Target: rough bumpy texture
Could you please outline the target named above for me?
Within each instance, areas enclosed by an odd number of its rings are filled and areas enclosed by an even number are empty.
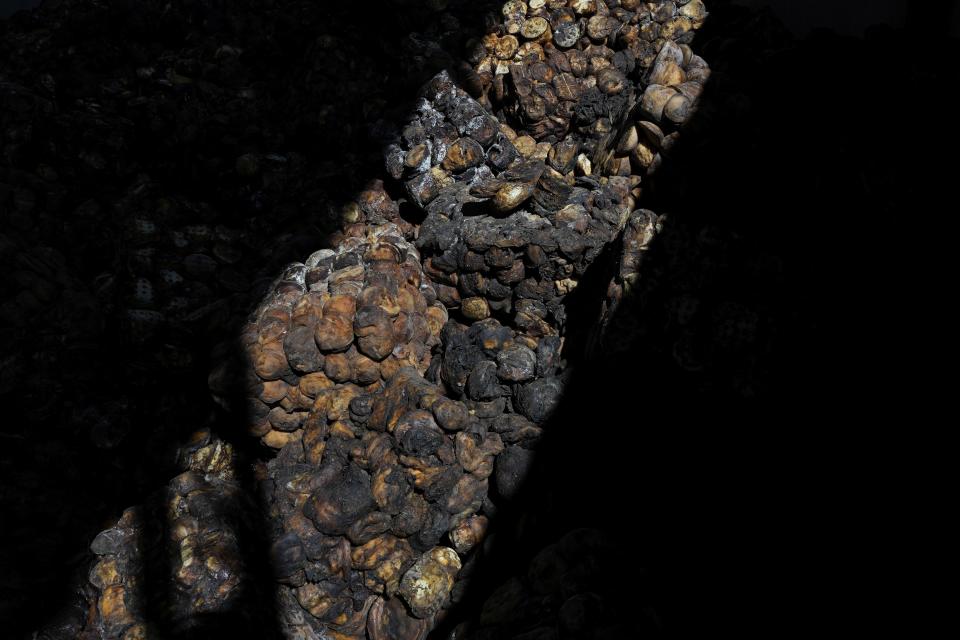
[[[284,613],[287,632],[307,636],[332,632],[341,637],[420,637],[444,618],[446,608],[464,592],[467,572],[497,507],[515,498],[530,468],[536,446],[562,394],[566,371],[562,353],[567,313],[564,302],[590,267],[616,241],[624,249],[605,313],[611,314],[656,230],[656,215],[635,208],[643,175],[653,171],[690,114],[708,73],[705,64],[685,46],[660,35],[642,41],[638,34],[662,31],[685,43],[701,4],[611,12],[603,2],[554,7],[555,43],[551,43],[544,2],[530,13],[525,2],[508,2],[503,11],[506,21],[483,42],[493,57],[479,62],[472,96],[444,71],[425,84],[409,119],[396,129],[383,157],[389,178],[401,182],[409,203],[421,211],[418,223],[404,229],[388,223],[389,197],[364,196],[341,244],[288,269],[251,320],[243,337],[253,375],[248,380],[251,432],[279,453],[263,467],[271,519],[278,524],[274,545],[284,602],[300,607]],[[571,603],[565,625],[585,625]],[[561,45],[571,27],[588,35]],[[515,20],[529,42],[517,47]],[[498,91],[509,73],[510,91]],[[496,81],[485,76],[494,64]]]
[[[709,70],[687,45],[706,15],[700,2],[510,0],[459,62],[446,48],[458,25],[441,17],[431,24],[433,37],[409,41],[411,65],[425,71],[432,56],[449,68],[426,80],[408,114],[373,125],[384,144],[384,175],[374,176],[341,208],[327,204],[321,227],[330,232],[329,245],[286,269],[269,285],[243,269],[245,254],[272,250],[258,245],[258,228],[237,228],[216,208],[187,196],[161,197],[148,174],[125,181],[110,205],[127,219],[122,255],[129,268],[104,286],[123,295],[124,330],[132,343],[171,338],[171,361],[191,355],[172,338],[216,316],[235,314],[245,291],[264,295],[239,337],[245,363],[228,358],[213,367],[208,385],[219,403],[247,419],[246,430],[275,453],[256,464],[256,482],[267,511],[269,556],[277,588],[277,610],[285,635],[308,638],[422,638],[442,621],[465,591],[499,507],[517,497],[570,373],[564,358],[569,298],[592,265],[624,247],[606,311],[611,314],[656,230],[656,215],[637,208],[645,177],[657,169],[695,107]],[[225,503],[238,500],[230,447],[207,434],[201,446],[189,448],[187,469],[161,495],[169,536],[146,546],[166,554],[175,589],[162,604],[176,624],[234,606],[247,574]],[[137,520],[132,511],[93,544],[99,557],[91,578],[96,615],[87,631],[98,637],[140,637],[149,631],[148,611],[137,595]],[[289,219],[316,205],[288,199],[324,174],[300,155],[235,145],[235,159],[229,168],[212,161],[199,172],[227,171],[254,203]],[[232,93],[193,78],[202,69],[174,62],[163,71],[146,64],[135,72],[146,91],[198,93],[195,118],[203,119],[205,108],[230,110],[233,100],[264,100],[265,91],[241,86]],[[223,44],[211,52],[222,81],[229,85],[237,48]],[[563,614],[567,627],[583,628],[592,600],[581,595]],[[531,570],[534,591],[556,591],[545,559]],[[160,100],[140,102],[122,81],[116,88],[120,112]],[[501,621],[492,603],[475,637],[488,637]],[[310,243],[310,236],[280,235],[284,256]],[[82,210],[96,216],[101,205],[89,202]],[[506,602],[521,592],[495,595]],[[214,349],[215,361],[230,349]],[[210,223],[185,224],[197,216]]]
[[[159,609],[171,612],[169,623],[172,630],[183,633],[191,628],[197,615],[213,614],[237,603],[239,594],[252,585],[242,583],[246,571],[238,537],[242,519],[251,517],[250,506],[243,495],[235,473],[235,457],[232,446],[200,429],[179,451],[178,464],[184,472],[174,478],[145,505],[127,510],[114,526],[98,534],[89,547],[98,558],[89,571],[89,583],[100,592],[90,612],[86,637],[123,638],[128,639],[152,637],[159,632],[151,615]],[[164,575],[149,575],[147,565],[166,567]],[[167,523],[159,529],[150,524],[156,522]],[[158,598],[156,590],[164,594]]]
[[[796,40],[770,15],[718,0],[694,42],[660,36],[698,23],[697,2],[401,0],[337,3],[308,0],[58,0],[0,22],[0,395],[4,407],[0,464],[0,616],[5,637],[41,639],[279,637],[455,638],[571,638],[690,637],[818,622],[809,597],[844,600],[843,580],[834,580],[836,536],[808,535],[824,515],[863,519],[846,498],[845,430],[816,426],[852,398],[860,415],[896,375],[881,374],[898,305],[882,272],[910,265],[911,221],[939,219],[928,185],[952,118],[930,120],[920,135],[883,135],[908,112],[931,106],[889,99],[890,85],[955,86],[957,41],[942,37],[944,3],[910,3],[913,28],[874,27],[861,38],[818,32]],[[242,368],[217,366],[209,383],[224,412],[207,392],[211,366],[242,351],[239,328],[289,264],[389,223],[420,255],[424,274],[451,320],[419,365],[380,373],[379,382],[359,358],[331,369],[330,388],[370,397],[327,425],[320,464],[307,461],[317,442],[289,430],[308,408],[269,395],[273,421],[249,413],[271,381],[248,380]],[[627,223],[563,297],[547,287],[587,264],[550,249],[541,263],[518,247],[476,250],[466,241],[492,224],[520,236],[554,234],[557,209],[536,210],[553,179],[603,200],[612,175],[630,179]],[[282,385],[329,356],[305,328],[287,322]],[[455,123],[464,93],[496,121],[495,140]],[[606,242],[593,208],[581,205],[569,240]],[[442,105],[418,89],[443,67],[462,90]],[[479,511],[454,522],[473,505],[472,492],[453,492],[446,470],[488,483]],[[690,46],[714,67],[696,113],[675,133],[706,70]],[[368,336],[349,326],[352,348],[390,346],[377,322]],[[183,466],[193,454],[236,457],[230,476],[209,465]],[[903,482],[878,492],[882,514],[895,513]],[[515,169],[496,157],[510,143],[523,164]],[[858,317],[874,281],[882,304]],[[608,542],[592,534],[562,535],[575,526],[600,529]],[[852,433],[851,451],[878,440]],[[532,230],[515,221],[546,219]]]

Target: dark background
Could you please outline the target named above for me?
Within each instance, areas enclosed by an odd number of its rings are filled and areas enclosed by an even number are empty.
[[[703,630],[783,632],[800,628],[821,629],[837,611],[852,610],[866,580],[879,590],[905,584],[889,577],[906,567],[886,549],[891,521],[910,516],[910,453],[883,425],[893,419],[900,380],[885,373],[896,352],[895,325],[906,306],[895,292],[908,253],[898,233],[916,211],[937,211],[927,202],[928,162],[945,131],[934,88],[955,80],[956,44],[943,38],[958,29],[953,2],[782,2],[707,3],[714,16],[694,46],[715,70],[714,85],[673,158],[650,187],[645,206],[669,215],[662,242],[652,248],[648,269],[655,275],[641,304],[622,309],[642,331],[621,355],[582,363],[553,431],[550,453],[537,467],[515,514],[531,512],[530,524],[508,536],[468,599],[465,616],[501,580],[567,527],[600,527],[625,551],[622,571],[609,579],[632,595],[640,568],[648,571],[653,602],[672,638]],[[63,593],[71,572],[57,567],[77,564],[94,532],[143,495],[139,485],[124,490],[85,486],[85,476],[60,477],[51,469],[48,480],[58,490],[36,485],[36,513],[13,513],[48,536],[57,519],[47,518],[50,500],[66,500],[63,485],[78,493],[105,491],[116,502],[88,514],[83,529],[60,531],[58,543],[17,558],[27,589],[12,579],[2,585],[31,606],[16,612],[13,635],[40,627],[46,615],[74,594]],[[121,484],[137,460],[113,461],[99,452],[84,469],[98,480]],[[680,330],[665,310],[685,296],[695,298],[703,311],[695,325]],[[705,365],[691,371],[677,355],[677,345],[693,344]],[[740,343],[719,329],[731,322],[751,326]],[[730,5],[769,6],[759,18]],[[165,482],[163,464],[145,477]],[[930,107],[910,87],[924,87]],[[780,18],[797,39],[777,29]],[[116,463],[117,470],[103,474],[104,463]],[[18,7],[3,3],[4,16]]]
[[[849,35],[860,35],[865,27],[875,24],[884,23],[894,26],[902,26],[905,22],[909,0],[845,0],[840,2],[828,0],[810,0],[802,2],[787,0],[739,0],[737,4],[753,7],[770,6],[793,32],[803,36],[809,29],[817,27],[828,27]],[[8,16],[15,11],[39,5],[39,0],[0,0],[0,17]],[[949,22],[951,33],[956,36],[960,28],[960,18],[954,13]]]

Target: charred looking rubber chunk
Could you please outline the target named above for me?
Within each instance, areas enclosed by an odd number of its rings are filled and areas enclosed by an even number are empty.
[[[135,91],[129,91],[129,69],[91,85],[109,93],[54,105],[54,79],[40,75],[36,89],[3,80],[8,108],[4,202],[14,213],[12,277],[19,295],[1,314],[21,328],[49,310],[71,309],[95,319],[96,304],[64,267],[64,254],[43,245],[19,252],[36,226],[58,211],[111,232],[107,211],[124,220],[113,265],[92,287],[121,308],[121,336],[135,345],[163,338],[165,367],[204,360],[171,336],[244,309],[254,264],[278,247],[261,246],[275,224],[329,208],[337,218],[333,245],[280,274],[242,336],[251,371],[241,387],[249,429],[276,453],[255,468],[271,524],[270,559],[278,582],[285,633],[310,637],[422,637],[458,590],[447,586],[450,567],[479,561],[482,537],[500,499],[516,496],[556,404],[564,374],[565,299],[603,250],[622,233],[625,256],[609,291],[609,311],[637,278],[638,250],[656,228],[634,222],[642,179],[668,157],[681,125],[691,120],[709,68],[687,45],[707,14],[701,1],[655,2],[588,0],[510,0],[502,8],[486,36],[468,45],[469,69],[453,60],[466,92],[443,73],[425,86],[411,118],[394,132],[385,158],[389,176],[357,176],[363,189],[339,209],[323,203],[327,169],[302,156],[256,148],[279,132],[302,129],[295,123],[267,123],[237,135],[236,99],[256,110],[274,98],[233,45],[216,43],[217,28],[202,36],[216,53],[196,79],[196,51],[147,53],[150,66],[138,67]],[[192,444],[189,467],[163,491],[163,516],[169,523],[169,565],[176,583],[171,609],[178,620],[232,606],[235,593],[248,590],[226,508],[237,489],[223,466],[230,448],[210,440]],[[130,512],[94,542],[88,634],[137,639],[147,633],[137,577],[142,526]],[[593,596],[569,597],[570,558],[556,548],[545,550],[519,585],[510,584],[484,614],[496,618],[512,598],[537,614],[560,610],[560,623],[523,620],[523,627],[493,634],[572,637],[597,627]],[[172,92],[190,94],[187,108],[211,115],[230,157],[193,161],[176,146],[131,157],[129,109],[147,109],[170,145],[197,137],[174,122],[177,110],[159,108]],[[260,212],[240,231],[235,214],[164,191],[148,175],[169,170],[170,151],[187,160],[187,173],[223,181],[229,203]],[[335,75],[336,83],[297,83],[311,98],[333,86],[370,88],[372,67],[339,35],[332,53],[351,64],[328,65],[331,41],[324,35],[306,61]],[[456,14],[430,10],[435,17],[397,53],[403,64],[450,58],[438,41],[462,41]],[[123,186],[118,201],[78,198],[70,181],[93,175]],[[229,371],[212,373],[211,387],[225,405],[237,389]],[[321,240],[296,234],[279,239],[282,251]],[[45,50],[43,28],[24,40]],[[342,174],[350,173],[352,149],[344,149]],[[313,112],[308,131],[325,117]],[[63,127],[44,126],[52,114]]]
[[[319,470],[316,482],[319,486],[304,505],[304,514],[311,519],[320,532],[333,535],[345,534],[351,526],[374,507],[374,502],[369,475],[361,469],[351,464],[341,469],[331,468]]]
[[[391,599],[378,599],[371,609],[367,624],[367,634],[370,640],[417,640],[423,637],[429,628],[428,621],[411,616],[400,598]]]
[[[479,72],[482,90],[469,95],[444,71],[424,85],[412,116],[395,131],[386,151],[386,169],[423,216],[417,228],[371,223],[384,217],[369,213],[389,201],[372,189],[335,249],[318,251],[279,277],[243,335],[252,370],[246,386],[252,432],[278,452],[262,471],[275,531],[273,551],[285,600],[302,609],[310,628],[349,637],[421,637],[464,588],[460,568],[478,560],[497,505],[516,499],[535,463],[539,442],[558,408],[567,372],[563,353],[568,297],[606,249],[621,239],[627,250],[617,285],[623,288],[636,264],[644,215],[636,209],[643,174],[653,171],[676,139],[677,127],[688,117],[707,70],[684,43],[697,23],[673,3],[622,3],[613,7],[597,2],[507,2],[504,30],[483,40],[491,79]],[[531,587],[503,592],[511,597],[544,594],[560,584],[567,559],[547,552],[531,567]],[[590,604],[571,600],[563,617],[568,628],[581,629],[577,606]]]
[[[165,554],[170,572],[156,578],[173,581],[175,588],[170,591],[164,604],[175,623],[188,625],[196,615],[228,609],[236,604],[244,581],[249,579],[240,550],[238,533],[241,521],[248,516],[234,479],[233,451],[230,445],[213,437],[207,428],[191,434],[190,441],[179,450],[177,458],[182,472],[152,496],[147,505],[127,510],[115,525],[97,535],[91,544],[91,550],[97,557],[87,578],[97,594],[96,606],[90,613],[97,628],[107,637],[143,637],[147,628],[147,604],[143,599],[144,564],[152,554]],[[272,544],[271,552],[278,580],[300,569],[298,549],[282,536]],[[166,519],[169,525],[165,539],[150,539],[143,536],[148,519]]]
[[[508,170],[465,191],[455,191],[455,201],[440,207],[427,206],[427,216],[421,225],[417,245],[423,255],[425,274],[436,283],[438,298],[449,309],[458,310],[466,321],[474,322],[497,316],[513,316],[513,325],[535,339],[562,331],[563,301],[589,267],[620,232],[634,206],[630,178],[622,177],[569,179],[549,175],[541,161],[519,161]],[[530,198],[504,217],[490,208],[485,212],[470,209],[469,203],[494,200],[504,185],[515,184],[515,180],[530,180]]]
[[[664,44],[688,49],[695,30],[703,24],[707,14],[702,2],[600,2],[543,3],[506,2],[498,30],[468,45],[482,103],[497,117],[514,127],[514,143],[523,155],[555,153],[557,143],[571,144],[595,166],[608,164],[607,150],[615,139],[623,117],[631,112],[648,85],[664,79],[664,69],[658,66],[652,79],[648,77]],[[676,99],[669,112],[672,122],[681,123],[688,118],[694,98]],[[629,162],[611,162],[604,169],[605,173],[630,175]],[[572,164],[560,163],[569,168],[559,169],[562,174],[574,168]],[[693,82],[703,79],[694,73]]]
[[[416,617],[425,618],[438,612],[445,602],[453,586],[455,576],[461,567],[461,563],[455,551],[447,547],[436,547],[423,555],[403,577],[400,587],[400,593]]]
[[[269,446],[279,449],[303,435],[314,452],[328,432],[349,429],[350,408],[357,397],[368,397],[397,371],[408,365],[425,372],[448,312],[436,300],[435,288],[423,275],[418,252],[400,236],[395,225],[383,225],[346,239],[336,250],[319,250],[303,264],[292,265],[274,285],[270,296],[256,312],[243,336],[254,374],[248,381],[250,414],[255,418],[249,429]]]
[[[443,190],[457,183],[471,183],[490,175],[492,171],[501,171],[519,157],[519,153],[500,129],[500,125],[485,109],[458,86],[447,72],[441,72],[424,87],[414,117],[403,127],[385,153],[385,162],[388,173],[395,179],[402,179],[406,190],[412,201],[420,207],[424,207],[438,197]]]

